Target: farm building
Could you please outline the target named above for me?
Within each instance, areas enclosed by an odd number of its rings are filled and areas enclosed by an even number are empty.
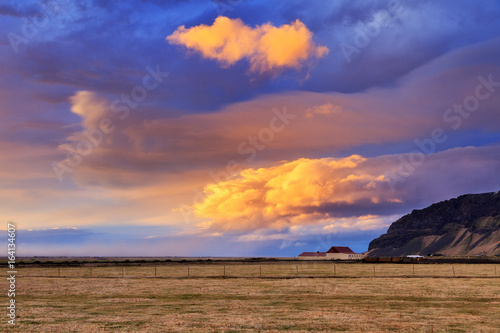
[[[326,252],[304,252],[297,257],[301,260],[355,260],[363,258],[363,254],[355,253],[348,247],[337,246],[333,246]]]
[[[335,259],[346,260],[361,259],[363,258],[363,254],[359,254],[352,251],[349,247],[333,246],[326,252],[328,260],[329,259],[337,260]]]
[[[326,252],[321,252],[317,251],[319,252],[304,252],[297,257],[301,260],[327,260]]]

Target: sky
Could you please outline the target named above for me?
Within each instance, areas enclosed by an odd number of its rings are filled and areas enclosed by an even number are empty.
[[[332,245],[347,246],[358,252],[366,251],[370,241],[384,233],[392,222],[411,211],[464,194],[500,191],[500,1],[317,1],[201,0],[193,1],[9,0],[0,3],[0,222],[0,246],[7,241],[7,222],[16,223],[18,256],[296,256],[304,251],[327,251]]]

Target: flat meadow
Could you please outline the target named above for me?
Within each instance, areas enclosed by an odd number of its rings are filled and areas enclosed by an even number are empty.
[[[334,331],[357,332],[500,332],[500,265],[486,264],[428,264],[430,265],[294,262],[279,263],[215,263],[211,264],[181,263],[167,265],[55,267],[24,268],[18,269],[16,290],[17,322],[15,327],[10,327],[5,316],[0,326],[1,331],[34,332],[225,332],[329,332]],[[1,292],[1,304],[8,304],[7,292]],[[7,281],[3,278],[0,287],[8,291]]]

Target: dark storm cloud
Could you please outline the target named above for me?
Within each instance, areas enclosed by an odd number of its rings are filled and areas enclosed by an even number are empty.
[[[300,88],[316,91],[358,92],[372,87],[393,84],[404,75],[432,59],[463,45],[491,38],[498,29],[498,5],[492,1],[480,6],[464,2],[448,6],[444,3],[402,1],[398,1],[403,14],[394,19],[389,26],[381,28],[378,35],[370,39],[369,44],[354,55],[351,63],[347,62],[339,46],[343,42],[354,45],[357,26],[369,23],[376,13],[391,8],[391,1],[374,2],[358,1],[330,4],[322,2],[295,2],[284,4],[270,4],[266,2],[241,2],[225,12],[229,17],[239,17],[247,24],[254,25],[270,22],[277,25],[290,23],[298,17],[314,32],[316,41],[327,46],[331,51],[312,72],[308,80],[291,73],[283,79],[275,78],[260,79],[247,74],[245,65],[222,70],[212,62],[196,55],[184,54],[163,40],[180,25],[212,24],[218,13],[211,3],[199,1],[159,3],[128,1],[118,3],[100,2],[82,4],[75,9],[72,17],[54,37],[33,38],[20,55],[10,58],[10,68],[28,79],[45,84],[62,84],[78,90],[87,90],[118,95],[135,84],[146,66],[160,65],[171,73],[173,80],[159,87],[158,93],[164,97],[154,101],[159,105],[182,108],[188,111],[213,111],[229,103],[243,100],[256,95]],[[187,9],[192,12],[189,16],[180,11]],[[436,24],[436,16],[441,24]]]

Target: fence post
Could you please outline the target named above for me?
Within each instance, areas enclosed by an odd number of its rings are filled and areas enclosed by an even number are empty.
[[[452,264],[453,276],[455,276],[454,264],[453,266]]]
[[[334,276],[336,276],[336,265],[334,265]]]
[[[296,266],[296,274],[298,277],[298,266]]]
[[[89,267],[90,273],[90,277],[92,277],[92,267]]]
[[[259,274],[259,277],[262,277],[262,268],[263,267],[259,266],[259,272],[260,270]]]
[[[413,263],[412,266],[413,275],[415,275],[415,268]]]
[[[189,266],[187,266],[187,275],[189,278]]]
[[[373,265],[373,276],[375,277],[376,276],[375,265]]]
[[[495,264],[494,266],[495,272],[495,276],[497,276],[497,268]]]
[[[157,277],[157,267],[155,264],[154,269],[154,276]]]
[[[224,264],[224,272],[223,276],[227,275],[226,274],[226,267]]]
[[[60,277],[60,267],[58,267],[58,277]]]

